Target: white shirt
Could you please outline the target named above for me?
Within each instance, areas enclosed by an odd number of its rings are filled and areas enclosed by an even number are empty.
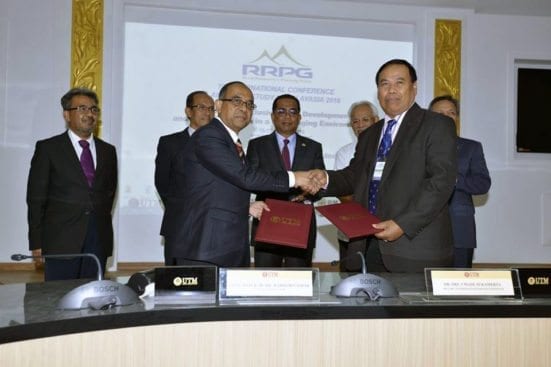
[[[336,152],[334,165],[334,169],[337,170],[342,169],[348,166],[350,162],[354,155],[355,149],[357,143],[353,142],[346,145],[342,147]]]
[[[88,141],[94,165],[95,169],[97,165],[96,163],[97,159],[96,158],[96,152],[95,143],[92,135],[87,139],[83,139],[76,135],[72,130],[68,129],[68,131],[69,137],[77,155],[78,160],[80,161],[80,159],[83,149],[80,145],[79,142],[80,140],[84,140]]]
[[[290,161],[290,166],[292,167],[294,159],[294,155],[296,146],[296,142],[297,138],[296,133],[288,137],[285,137],[276,132],[276,136],[279,148],[279,151],[282,152],[282,150],[285,144],[284,141],[286,139],[289,141],[287,146],[289,151]]]

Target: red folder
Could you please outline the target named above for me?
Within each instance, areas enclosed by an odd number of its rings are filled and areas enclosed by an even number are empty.
[[[271,211],[264,211],[259,222],[254,241],[305,249],[307,247],[311,221],[314,208],[310,205],[272,199],[266,199],[265,201]]]
[[[357,202],[349,202],[345,203],[320,206],[315,208],[341,231],[351,240],[369,236],[383,230],[373,228],[371,225],[382,221],[372,214],[365,208]]]

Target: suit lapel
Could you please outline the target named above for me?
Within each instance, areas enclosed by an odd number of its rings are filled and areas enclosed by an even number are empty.
[[[412,135],[417,131],[422,120],[423,114],[423,110],[415,103],[405,115],[398,132],[395,137],[387,158],[381,181],[384,181],[391,171],[400,154],[407,142],[411,140]]]
[[[105,164],[105,160],[106,156],[103,144],[98,139],[94,137],[95,146],[96,150],[96,168],[94,181],[93,186],[95,185],[95,184],[102,175],[104,170]]]
[[[295,150],[294,155],[292,152],[292,170],[299,170],[298,167],[303,167],[302,160],[304,157],[304,153],[307,146],[302,137],[297,134],[296,135],[296,139]]]
[[[274,131],[270,136],[270,143],[268,147],[268,150],[272,150],[272,152],[268,152],[267,157],[277,157],[276,162],[274,162],[274,168],[279,168],[282,170],[286,170],[283,160],[277,139],[276,132]]]
[[[215,122],[214,126],[221,131],[221,133],[228,146],[229,150],[231,150],[235,156],[240,162],[241,160],[240,156],[239,158],[239,153],[236,147],[236,145],[227,129],[223,126],[223,123],[219,120],[215,118],[210,123]]]
[[[365,134],[371,134],[368,137],[369,141],[366,146],[370,147],[369,151],[365,152],[367,159],[369,163],[366,167],[368,177],[371,179],[375,166],[378,147],[382,129],[384,125],[384,120],[381,120],[375,124],[377,125],[372,126]]]

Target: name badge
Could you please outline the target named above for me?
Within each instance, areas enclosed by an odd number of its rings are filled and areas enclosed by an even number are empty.
[[[381,180],[382,174],[385,166],[385,162],[383,161],[377,161],[375,167],[374,173],[373,175],[373,179],[377,180]]]

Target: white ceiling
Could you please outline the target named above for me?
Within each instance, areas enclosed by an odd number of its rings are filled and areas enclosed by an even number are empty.
[[[424,6],[445,7],[450,7],[468,9],[472,9],[477,13],[511,15],[544,16],[551,16],[551,0],[385,0],[346,0],[344,1],[367,3],[393,4],[400,5]]]

